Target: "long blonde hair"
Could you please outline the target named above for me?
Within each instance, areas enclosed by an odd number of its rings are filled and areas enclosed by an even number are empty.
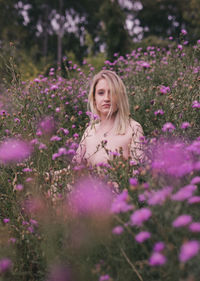
[[[115,132],[118,134],[125,134],[129,118],[130,112],[129,104],[125,86],[123,82],[119,76],[114,72],[109,70],[102,70],[94,76],[90,89],[88,99],[88,107],[89,111],[91,111],[93,116],[96,115],[100,115],[97,109],[95,101],[95,96],[96,86],[98,82],[102,79],[105,79],[108,83],[110,90],[111,96],[111,100],[112,102],[112,97],[115,95],[117,99],[117,103],[118,109],[116,113],[114,125]],[[107,118],[110,118],[113,114],[113,112],[112,105],[108,114]],[[95,118],[91,118],[92,125],[96,123]]]

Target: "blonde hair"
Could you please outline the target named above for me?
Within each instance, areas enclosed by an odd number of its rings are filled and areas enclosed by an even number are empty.
[[[109,85],[111,97],[111,102],[113,97],[115,95],[117,99],[117,104],[118,108],[116,113],[114,125],[114,128],[117,134],[125,134],[129,118],[130,111],[129,106],[128,97],[127,95],[125,86],[123,82],[119,76],[114,72],[109,70],[102,70],[94,76],[90,89],[88,99],[88,108],[92,113],[93,117],[95,115],[100,115],[97,109],[95,101],[95,96],[96,86],[98,82],[102,79],[105,79]],[[109,112],[107,118],[111,118],[113,114],[113,108],[111,107]],[[95,118],[91,117],[91,122],[93,126],[96,123]]]

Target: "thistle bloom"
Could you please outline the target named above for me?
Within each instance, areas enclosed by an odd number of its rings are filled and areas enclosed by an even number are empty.
[[[151,236],[150,232],[144,231],[143,231],[139,233],[135,236],[135,239],[138,243],[142,243],[151,237]]]
[[[159,252],[163,250],[164,250],[165,246],[165,244],[164,243],[160,241],[160,242],[155,243],[155,244],[153,248],[154,253],[155,252]]]
[[[118,235],[120,235],[124,230],[125,229],[121,226],[115,226],[117,227],[113,228],[112,233]]]
[[[79,215],[86,214],[92,214],[90,215],[97,214],[102,214],[109,213],[111,203],[112,199],[112,194],[110,189],[101,182],[94,179],[84,179],[77,184],[74,189],[71,193],[69,197],[69,202],[73,212],[76,214],[81,214]]]
[[[198,254],[200,247],[200,246],[199,242],[195,240],[190,240],[192,241],[185,242],[181,247],[179,256],[179,260],[182,262],[186,262],[190,259]]]
[[[166,122],[162,128],[162,131],[164,132],[168,132],[166,131],[171,132],[175,130],[175,126],[170,122],[167,122],[167,124]]]
[[[117,195],[111,206],[111,213],[117,214],[119,213],[128,212],[128,211],[133,209],[134,207],[134,206],[127,203],[128,197],[129,197],[128,195],[128,191],[125,189],[124,189],[121,194]]]
[[[192,217],[189,215],[182,215],[178,217],[174,220],[172,224],[174,228],[185,226],[192,222]]]
[[[4,258],[0,260],[0,273],[3,273],[7,271],[12,267],[12,263],[10,259],[8,258]]]
[[[154,252],[151,256],[149,260],[149,264],[152,266],[161,266],[165,264],[166,262],[166,257],[162,254],[158,252]]]
[[[137,210],[132,214],[130,218],[131,222],[132,225],[141,226],[142,226],[143,222],[147,221],[151,216],[152,214],[151,210],[147,208],[144,208]]]
[[[22,140],[13,139],[9,139],[0,144],[0,162],[3,162],[1,163],[6,164],[16,162],[20,162],[24,160],[29,157],[32,151],[30,144]]]
[[[189,230],[192,232],[200,232],[200,222],[194,222],[189,225]]]

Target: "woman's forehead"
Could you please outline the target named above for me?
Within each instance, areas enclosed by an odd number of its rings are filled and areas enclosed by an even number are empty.
[[[96,90],[100,89],[109,88],[110,88],[109,82],[104,78],[102,78],[97,82],[96,86]]]

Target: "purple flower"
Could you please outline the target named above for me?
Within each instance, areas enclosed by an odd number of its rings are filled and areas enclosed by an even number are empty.
[[[54,135],[56,136],[52,136],[50,140],[51,141],[60,141],[62,138],[58,136]]]
[[[194,222],[189,225],[189,230],[192,232],[200,232],[200,222]]]
[[[153,151],[152,168],[156,171],[160,172],[164,174],[171,175],[175,177],[181,177],[189,173],[193,170],[194,166],[193,162],[193,158],[192,154],[188,151],[186,145],[183,143],[159,142],[155,147]]]
[[[141,226],[142,226],[143,222],[147,221],[151,216],[152,214],[151,210],[147,208],[142,208],[138,210],[137,210],[132,214],[130,218],[131,222],[132,225]]]
[[[191,181],[191,184],[196,184],[200,183],[200,177],[198,176],[194,177]]]
[[[178,217],[173,221],[173,224],[172,222],[173,227],[177,227],[175,228],[185,226],[192,222],[192,217],[189,215],[182,215]]]
[[[119,213],[128,212],[128,211],[133,209],[134,207],[134,206],[127,203],[127,201],[129,196],[128,195],[128,191],[125,189],[124,189],[121,194],[117,195],[114,200],[111,206],[111,213],[117,214]]]
[[[130,185],[136,186],[138,184],[138,180],[135,178],[130,178],[129,181]]]
[[[4,218],[3,221],[5,224],[10,222],[10,219],[8,218]]]
[[[32,148],[30,144],[24,141],[15,139],[9,139],[0,144],[0,162],[3,162],[1,163],[6,164],[14,162],[20,162],[23,160],[24,160],[29,157],[32,151]]]
[[[164,113],[165,112],[161,109],[160,109],[156,111],[155,110],[154,115],[158,116],[156,115],[163,115]]]
[[[179,43],[177,47],[179,50],[183,50],[183,46],[180,44]]]
[[[188,185],[184,187],[179,190],[179,191],[172,195],[172,200],[179,201],[183,201],[191,197],[192,197],[192,196],[194,192],[195,190],[196,192],[197,186],[193,185]]]
[[[193,196],[188,199],[188,204],[191,204],[200,203],[200,196]]]
[[[55,130],[56,126],[54,118],[51,116],[47,116],[41,120],[38,126],[38,130],[42,133],[40,134],[51,135]]]
[[[170,88],[168,85],[167,87],[163,85],[161,85],[160,88],[160,93],[165,94],[169,93],[170,92]]]
[[[105,281],[110,280],[110,276],[108,274],[100,276],[99,281]]]
[[[171,194],[172,190],[172,187],[164,187],[163,189],[156,191],[153,192],[149,194],[148,204],[151,205],[162,205],[165,201]]]
[[[112,194],[110,189],[101,182],[95,179],[83,179],[77,184],[71,193],[69,197],[69,203],[73,212],[76,214],[92,214],[90,215],[97,214],[108,214],[110,209],[112,198]]]
[[[168,132],[166,131],[171,132],[175,130],[175,126],[170,122],[168,122],[164,124],[162,128],[163,133],[164,132]]]
[[[179,259],[181,262],[185,262],[187,261],[198,254],[200,247],[199,242],[195,240],[191,240],[191,241],[186,242],[182,245],[180,250]]]
[[[151,256],[149,260],[149,264],[152,266],[161,266],[165,264],[166,262],[166,257],[162,254],[158,252],[154,252]]]
[[[181,32],[182,35],[186,35],[187,33],[188,32],[184,29],[182,29]]]
[[[10,259],[8,258],[2,258],[0,261],[0,273],[3,273],[7,271],[12,267],[12,263]]]
[[[193,108],[200,108],[200,104],[196,99],[194,102],[193,100],[192,107]]]
[[[112,233],[118,235],[120,235],[124,230],[125,229],[121,226],[115,226],[117,227],[113,228]]]
[[[155,244],[153,248],[154,253],[155,252],[159,252],[163,250],[164,250],[165,246],[165,244],[164,243],[160,241],[160,242],[155,243]]]
[[[183,122],[181,125],[181,129],[186,129],[190,127],[191,126],[189,122]]]
[[[151,237],[151,236],[150,232],[144,231],[143,231],[139,233],[135,236],[135,239],[138,243],[142,243]]]

